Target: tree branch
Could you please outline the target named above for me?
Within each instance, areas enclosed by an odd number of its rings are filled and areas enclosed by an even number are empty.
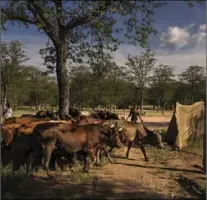
[[[39,5],[38,4],[38,3],[33,0],[29,0],[27,1],[29,6],[30,5],[31,5],[30,8],[31,10],[32,8],[31,6],[33,6],[36,12],[39,16],[42,21],[45,25],[47,29],[54,38],[52,39],[56,39],[58,36],[54,26],[53,25],[52,21],[51,23],[50,20],[45,16],[44,12],[45,13],[44,9]],[[34,15],[34,11],[33,9],[33,13]]]
[[[40,17],[40,15],[39,17],[40,19],[38,20],[37,18],[37,24],[36,24],[37,26],[39,21],[42,24],[42,27],[41,27],[45,32],[51,40],[56,48],[58,47],[57,36],[54,32],[55,30],[52,29],[52,25],[50,26],[49,24],[49,28],[46,24],[45,21],[43,21]],[[37,13],[39,15],[39,14],[32,6],[29,2],[29,0],[27,4],[28,9],[32,12],[33,15],[37,17]]]
[[[101,5],[97,8],[93,10],[88,12],[85,16],[79,17],[73,19],[69,22],[67,24],[65,28],[67,32],[68,31],[76,27],[87,23],[91,21],[97,17],[100,16],[101,12],[106,11],[107,8],[111,5],[112,5],[113,1],[107,0],[105,1],[105,5]]]
[[[57,23],[59,28],[64,26],[64,22],[62,13],[63,9],[63,7],[62,2],[63,4],[62,0],[52,0],[55,5],[56,9],[56,17]]]
[[[14,15],[11,13],[6,12],[6,9],[5,11],[2,7],[1,12],[6,16],[5,21],[14,20],[15,20],[31,24],[36,24],[37,22],[37,20],[33,19],[29,19],[23,16],[18,15]]]

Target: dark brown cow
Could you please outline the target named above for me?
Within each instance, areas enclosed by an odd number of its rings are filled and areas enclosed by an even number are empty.
[[[91,168],[96,161],[96,152],[98,148],[105,148],[105,145],[113,146],[122,147],[119,140],[117,135],[118,131],[107,128],[96,124],[84,125],[79,126],[73,124],[71,125],[59,123],[54,124],[50,123],[45,124],[36,125],[33,135],[34,137],[34,141],[39,141],[43,149],[44,153],[44,167],[47,173],[48,173],[49,162],[51,157],[52,152],[57,148],[62,150],[68,153],[75,152],[79,152],[79,151],[83,152],[84,158],[84,171],[88,170],[87,154],[92,158],[92,162],[90,165]],[[29,174],[32,163],[32,159],[27,166],[27,173]],[[38,153],[39,149],[34,149],[33,155],[29,158],[35,157]],[[112,132],[115,131],[115,134]]]

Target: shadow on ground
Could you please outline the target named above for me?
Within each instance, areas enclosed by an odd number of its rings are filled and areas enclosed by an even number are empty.
[[[136,185],[131,182],[118,182],[116,183],[103,181],[95,177],[91,178],[90,180],[80,184],[76,184],[71,182],[69,178],[66,177],[62,180],[48,180],[48,178],[44,178],[20,177],[11,177],[2,177],[2,199],[64,199],[124,199],[163,199],[167,198],[155,192],[150,189],[137,185]]]
[[[194,173],[202,174],[204,173],[200,170],[194,170],[186,169],[178,168],[162,167],[150,166],[146,165],[134,164],[127,163],[115,162],[114,164],[126,165],[129,166],[137,167],[146,168],[144,169],[148,168],[155,169],[159,169],[173,171],[187,172]]]
[[[192,195],[190,196],[201,199],[206,199],[205,189],[202,188],[199,184],[192,180],[186,177],[187,176],[180,175],[179,179],[177,179],[177,181],[184,190],[190,194]]]

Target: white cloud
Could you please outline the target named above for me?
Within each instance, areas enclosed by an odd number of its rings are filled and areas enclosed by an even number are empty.
[[[161,46],[168,47],[173,47],[176,49],[180,49],[187,46],[190,47],[198,47],[206,45],[206,26],[205,24],[201,24],[198,29],[196,33],[191,33],[191,29],[194,25],[195,24],[192,24],[188,25],[183,27],[183,28],[176,26],[169,26],[166,33],[162,33],[160,38],[161,42]]]
[[[178,48],[180,48],[187,45],[188,43],[188,41],[190,36],[188,32],[187,32],[185,28],[180,28],[175,26],[175,27],[170,26],[167,30],[167,33],[163,33],[160,38],[164,45],[165,43],[167,44],[174,45]]]
[[[199,26],[199,30],[205,32],[206,32],[206,24],[203,24]]]

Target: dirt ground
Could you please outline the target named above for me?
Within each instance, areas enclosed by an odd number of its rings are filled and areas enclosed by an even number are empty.
[[[22,182],[18,183],[19,187],[17,187],[19,196],[28,199],[37,199],[41,198],[48,199],[125,199],[189,199],[205,199],[205,176],[200,169],[194,167],[193,164],[201,165],[201,156],[191,154],[183,152],[175,152],[167,150],[158,150],[155,152],[151,152],[147,148],[147,152],[150,159],[150,162],[145,162],[140,150],[136,148],[132,148],[130,155],[130,160],[125,158],[126,149],[120,149],[116,150],[113,158],[115,162],[114,164],[109,163],[102,167],[94,167],[89,173],[89,177],[84,181],[80,183],[74,182],[71,180],[70,173],[57,176],[56,180],[52,180],[47,177],[44,171],[27,180],[27,182]],[[2,184],[2,192],[6,193],[6,184]],[[8,196],[14,193],[7,188],[8,192]]]
[[[193,199],[205,199],[205,185],[206,179],[200,168],[194,166],[195,164],[201,167],[202,159],[202,155],[200,155],[183,151],[182,152],[172,151],[169,149],[157,149],[147,148],[146,151],[149,158],[149,162],[144,162],[144,157],[140,150],[135,146],[131,149],[129,159],[125,159],[126,148],[116,149],[113,155],[114,163],[109,163],[103,166],[95,166],[90,171],[85,180],[78,182],[71,179],[71,173],[69,170],[66,174],[58,175],[55,180],[49,179],[43,171],[33,176],[15,186],[16,191],[11,191],[11,185],[8,186],[7,182],[3,180],[2,189],[5,199],[10,199],[15,196],[15,198],[34,199]],[[150,128],[166,127],[171,117],[156,117],[152,119],[152,117],[143,117],[144,122],[148,123]]]

